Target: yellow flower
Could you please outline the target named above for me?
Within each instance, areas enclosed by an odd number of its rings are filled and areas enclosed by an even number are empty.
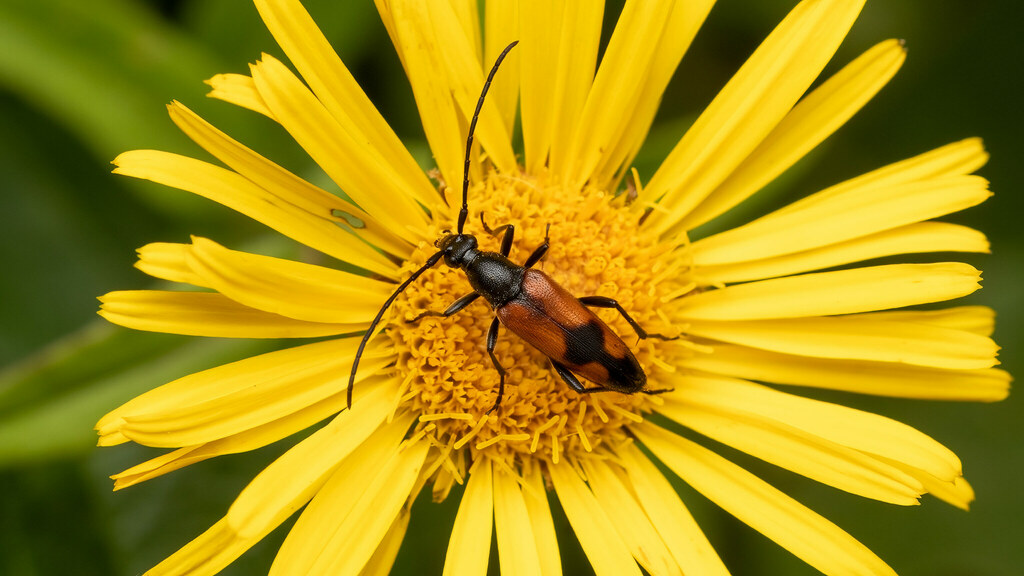
[[[1006,397],[1010,377],[996,365],[992,310],[976,306],[892,311],[966,296],[978,288],[979,271],[961,262],[843,266],[897,254],[988,251],[985,236],[966,227],[929,220],[979,204],[989,196],[985,179],[972,175],[988,158],[978,139],[957,142],[843,182],[738,228],[698,239],[687,233],[755,194],[837,129],[886,84],[904,61],[903,43],[889,39],[872,48],[805,95],[859,15],[862,0],[806,0],[796,7],[712,101],[649,180],[633,171],[628,193],[617,193],[650,127],[663,91],[713,2],[627,1],[598,67],[602,2],[487,2],[481,31],[477,2],[376,1],[408,76],[437,167],[434,185],[372,105],[297,0],[255,0],[263,19],[300,76],[267,54],[245,75],[225,74],[210,79],[211,95],[275,119],[351,199],[350,203],[290,173],[222,133],[177,102],[169,106],[172,121],[226,167],[159,151],[131,151],[116,158],[116,172],[173,186],[219,202],[349,266],[344,270],[234,251],[205,238],[143,246],[137,267],[155,277],[209,290],[112,292],[103,297],[102,316],[134,329],[205,336],[320,339],[187,376],[133,399],[98,422],[101,446],[131,442],[173,450],[114,476],[120,489],[212,457],[252,450],[326,421],[251,481],[220,521],[148,574],[215,574],[304,506],[272,566],[271,574],[383,574],[389,570],[408,526],[411,503],[427,484],[440,501],[458,484],[465,485],[445,561],[446,575],[486,574],[493,525],[502,573],[553,575],[562,571],[547,494],[553,491],[597,574],[726,574],[727,570],[654,460],[727,511],[826,574],[893,574],[885,563],[832,523],[692,438],[701,435],[835,488],[875,500],[913,506],[925,492],[965,509],[973,497],[956,455],[933,439],[889,418],[782,391],[801,386],[906,398],[993,401]],[[633,343],[633,329],[615,309],[598,313],[632,348],[657,395],[577,394],[564,384],[541,352],[503,329],[494,354],[509,373],[503,403],[492,413],[499,378],[484,345],[492,314],[481,300],[451,318],[424,317],[472,291],[463,272],[442,265],[428,270],[398,298],[360,360],[354,406],[345,410],[346,383],[362,333],[396,286],[436,252],[433,243],[458,217],[467,126],[491,61],[512,39],[521,42],[500,71],[479,118],[467,228],[490,251],[500,244],[479,223],[516,225],[512,259],[521,263],[550,230],[551,249],[538,266],[573,294],[613,297],[644,329],[677,337]],[[517,158],[511,138],[518,108],[525,152]]]

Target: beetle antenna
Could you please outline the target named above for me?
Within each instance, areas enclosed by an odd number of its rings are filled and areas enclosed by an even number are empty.
[[[414,281],[427,270],[435,265],[442,257],[444,253],[442,250],[429,257],[425,264],[404,281],[386,301],[376,315],[359,344],[353,363],[347,389],[347,407],[351,409],[353,394],[354,383],[360,359],[366,345],[383,316],[386,311],[400,294]]]
[[[461,236],[468,213],[468,203],[469,173],[471,152],[475,129],[480,112],[493,78],[502,62],[511,49],[518,44],[518,40],[510,43],[498,56],[488,75],[477,103],[475,111],[470,124],[466,147],[465,158],[464,177],[462,193],[462,204],[459,215],[457,233]]]

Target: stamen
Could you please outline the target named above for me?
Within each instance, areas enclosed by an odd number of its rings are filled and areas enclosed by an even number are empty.
[[[489,419],[489,415],[485,414],[470,431],[470,432],[457,441],[454,446],[455,449],[460,449],[468,443],[471,439],[477,435]]]

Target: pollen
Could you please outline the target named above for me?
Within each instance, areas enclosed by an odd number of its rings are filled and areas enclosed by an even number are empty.
[[[495,315],[483,297],[451,317],[418,316],[426,310],[441,312],[472,289],[463,271],[438,264],[409,287],[394,304],[387,332],[398,350],[397,368],[404,383],[400,407],[419,415],[417,431],[429,436],[449,463],[438,466],[449,479],[459,463],[485,457],[516,470],[530,469],[538,461],[554,462],[628,441],[624,425],[640,422],[658,400],[656,396],[608,391],[582,395],[571,389],[555,372],[548,358],[502,325],[494,355],[507,371],[504,395],[499,409],[487,414],[496,402],[500,378],[486,350],[486,333]],[[674,336],[678,330],[667,324],[675,298],[687,292],[687,274],[665,274],[665,262],[676,245],[661,242],[639,228],[642,208],[628,205],[628,197],[588,187],[576,192],[532,176],[491,174],[470,191],[470,215],[464,232],[477,236],[481,251],[500,251],[500,227],[512,223],[516,235],[509,259],[521,265],[542,242],[549,224],[550,249],[536,266],[576,296],[600,295],[616,299],[647,332]],[[654,338],[643,341],[615,309],[593,309],[631,349],[648,376],[647,390],[666,389],[658,380],[669,364],[658,357],[677,346]],[[424,242],[404,266],[406,276],[422,265],[437,248]],[[435,222],[437,236],[454,225],[448,220]],[[482,219],[498,236],[486,233]],[[579,378],[588,389],[597,385]]]

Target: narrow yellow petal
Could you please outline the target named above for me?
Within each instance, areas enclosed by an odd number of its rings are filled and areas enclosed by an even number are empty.
[[[102,303],[99,314],[112,323],[138,330],[188,335],[239,338],[308,338],[355,332],[365,328],[365,324],[334,324],[302,321],[260,311],[238,303],[220,294],[212,293],[141,290],[137,291],[114,291],[99,298]]]
[[[409,422],[409,418],[399,418],[400,423],[386,424],[379,428],[335,466],[291,530],[278,552],[270,571],[275,576],[282,574],[309,575],[320,554],[331,554],[326,548],[330,547],[340,528],[363,497],[380,489],[378,472],[396,458],[405,432]]]
[[[556,158],[556,145],[569,145],[567,180],[573,187],[580,187],[590,178],[605,154],[613,149],[625,130],[647,81],[662,36],[665,32],[673,6],[673,2],[656,2],[631,0],[625,3],[589,92],[570,142],[564,143],[552,142],[552,159]],[[567,26],[575,26],[570,20]]]
[[[616,120],[622,123],[621,135],[613,142],[612,147],[603,153],[591,179],[597,187],[607,190],[616,190],[622,175],[632,163],[644,142],[655,117],[664,92],[678,65],[713,6],[715,0],[699,0],[695,1],[675,2],[662,35],[654,52],[649,70],[635,106],[625,112],[624,118]]]
[[[498,469],[493,472],[494,508],[494,517],[501,574],[511,576],[541,576],[543,573],[536,546],[536,541],[524,496],[516,479],[504,470]]]
[[[399,235],[411,231],[425,238],[427,217],[415,199],[415,195],[394,168],[386,162],[380,151],[367,146],[365,140],[345,129],[285,65],[271,56],[264,54],[260,62],[252,67],[253,78],[262,97],[281,124],[340,188],[393,233]]]
[[[704,576],[728,576],[728,571],[695,520],[685,506],[675,489],[650,460],[633,443],[617,449],[617,454],[622,460],[635,494],[655,528],[671,551],[684,574],[698,574]]]
[[[647,223],[659,232],[667,232],[710,194],[763,140],[782,120],[815,79],[835,52],[862,8],[863,0],[805,0],[790,12],[747,61],[691,127],[644,189],[644,197],[652,202],[660,199],[664,210],[653,212]]]
[[[444,576],[486,576],[491,543],[493,508],[492,466],[489,460],[483,459],[472,470],[452,529],[444,565]]]
[[[895,186],[842,186],[845,190],[838,194],[829,189],[808,197],[796,205],[791,205],[748,224],[695,242],[688,248],[696,266],[723,264],[767,258],[825,246],[956,212],[981,203],[991,196],[987,181],[981,177],[958,175],[900,184]]]
[[[823,440],[923,470],[941,479],[950,480],[962,473],[960,461],[953,452],[925,434],[903,423],[875,414],[836,404],[806,398],[774,390],[765,386],[729,378],[691,375],[678,378],[673,382],[677,389],[664,395],[686,405],[687,401],[715,407],[719,410],[741,412],[757,416],[766,422],[775,421]],[[907,480],[888,470],[887,474],[903,483]]]
[[[989,252],[989,243],[984,234],[968,227],[941,222],[919,222],[814,249],[778,256],[729,264],[701,266],[693,271],[700,283],[706,285],[716,285],[785,276],[888,256],[918,253],[943,252]]]
[[[530,520],[543,576],[562,576],[560,555],[553,521],[542,470],[536,467],[524,477],[526,489],[523,494]]]
[[[411,515],[407,509],[403,508],[384,537],[377,549],[359,574],[363,576],[386,576],[390,574],[408,527]]]
[[[573,529],[597,576],[620,576],[633,575],[640,576],[641,572],[625,542],[620,537],[613,523],[605,513],[593,494],[570,464],[563,462],[559,464],[549,464],[548,471],[558,497]]]
[[[230,250],[208,239],[193,237],[192,249],[186,255],[189,266],[207,285],[238,302],[266,312],[300,320],[315,322],[354,324],[369,324],[387,297],[394,289],[395,285],[342,271],[294,261]]]
[[[588,458],[581,462],[596,501],[612,523],[638,563],[650,574],[682,576],[683,572],[643,509],[611,466],[603,460]]]
[[[639,438],[657,457],[685,481],[725,510],[826,575],[895,575],[894,571],[862,544],[835,525],[735,464],[684,438],[645,423],[631,427]]]
[[[315,94],[344,130],[351,133],[361,145],[372,149],[376,154],[405,185],[401,188],[428,207],[440,206],[440,198],[412,156],[369,99],[298,0],[257,0],[255,4],[268,29]]]
[[[468,39],[471,49],[471,53],[479,62],[482,55],[482,44],[480,23],[479,4],[476,0],[447,0],[455,14],[463,35]]]
[[[752,195],[785,171],[844,124],[886,85],[901,67],[907,55],[902,41],[888,40],[876,45],[849,64],[800,101],[758,146],[714,192],[681,221],[680,227],[691,229],[723,213]]]
[[[494,62],[502,50],[513,41],[519,39],[519,5],[515,0],[487,0],[485,4],[485,14],[484,55],[483,62]],[[494,101],[502,119],[507,135],[511,140],[514,130],[519,91],[519,66],[521,46],[507,56],[504,65],[511,72],[499,83],[492,85],[488,97]]]
[[[221,519],[201,535],[146,572],[143,576],[211,576],[219,572],[252,546],[258,542],[260,538],[239,538],[228,524],[226,519]]]
[[[211,87],[211,91],[206,95],[253,111],[273,119],[273,115],[266,105],[256,88],[251,76],[231,73],[218,74],[204,82]]]
[[[689,323],[686,329],[689,334],[781,353],[822,358],[892,362],[957,370],[970,370],[990,368],[997,363],[995,357],[999,347],[990,339],[968,332],[924,324],[888,321],[854,315],[850,316],[736,322],[696,321]]]
[[[695,369],[709,373],[780,384],[803,386],[883,396],[919,399],[992,402],[1002,400],[1009,394],[1010,374],[998,369],[958,370],[941,369],[900,363],[805,357],[725,344],[715,344],[712,353],[691,356],[677,361],[679,367]]]
[[[279,420],[333,396],[346,387],[346,378],[355,354],[357,338],[330,341],[262,355],[190,375],[134,399],[120,415],[124,422],[119,428],[121,434],[142,445],[161,447],[179,447],[211,442]],[[393,352],[388,349],[371,349],[362,357],[359,382],[383,367],[394,362]],[[208,391],[208,396],[199,396],[198,391]],[[278,359],[280,365],[268,365]]]
[[[370,559],[380,544],[405,503],[415,496],[410,493],[421,471],[430,443],[424,440],[401,448],[381,465],[360,475],[337,472],[311,502],[289,534],[289,540],[302,541],[302,548],[314,543],[319,550],[319,554],[279,555],[274,564],[282,567],[281,574],[323,575],[358,574]],[[271,574],[276,574],[272,567]]]
[[[561,30],[567,24],[563,22],[566,0],[534,0],[519,3],[520,64],[521,108],[521,118],[526,172],[537,174],[546,165],[555,118],[554,91],[556,83],[564,79],[557,74],[561,41]]]
[[[959,330],[967,331],[982,336],[991,336],[995,328],[995,310],[985,306],[961,306],[935,310],[907,310],[880,312],[873,313],[867,316],[873,318],[894,321],[924,323]]]
[[[231,527],[242,537],[266,533],[304,505],[320,488],[342,461],[371,435],[388,435],[375,433],[391,411],[394,388],[380,387],[354,402],[352,410],[342,412],[327,425],[289,450],[265,469],[242,491],[229,510],[226,518]],[[384,429],[410,423],[410,418],[398,417]]]
[[[980,273],[970,265],[959,263],[937,263],[933,264],[897,264],[809,274],[742,284],[709,291],[683,298],[677,311],[678,317],[685,319],[714,320],[753,320],[821,316],[867,312],[942,301],[965,296],[979,289]]]
[[[812,432],[801,430],[773,417],[722,403],[706,397],[685,397],[680,393],[658,408],[658,412],[710,438],[783,468],[844,491],[868,498],[899,505],[918,505],[920,495],[926,492],[920,482],[896,468],[861,452],[825,439]]]
[[[151,243],[144,246],[137,251],[139,258],[135,265],[140,270],[156,278],[208,288],[210,287],[188,266],[186,259],[188,253],[191,249],[190,245],[174,243]]]
[[[328,220],[335,224],[343,224],[357,231],[358,235],[374,245],[402,258],[407,257],[412,251],[412,242],[403,235],[396,235],[365,212],[351,203],[312,184],[268,160],[217,129],[180,103],[174,101],[168,108],[172,121],[195,142],[229,167],[248,179],[271,195],[277,201],[287,202],[319,218]]]
[[[342,228],[330,218],[330,213],[317,214],[280,199],[238,173],[191,158],[160,151],[138,150],[121,154],[114,161],[116,173],[152,181],[200,195],[248,216],[310,247],[344,261],[389,278],[397,278],[396,266],[385,256]],[[344,206],[339,199],[338,207]]]
[[[969,483],[961,475],[950,481],[942,481],[927,473],[908,467],[906,472],[919,478],[930,494],[949,504],[965,511],[969,510],[971,504],[975,499],[975,492]]]

